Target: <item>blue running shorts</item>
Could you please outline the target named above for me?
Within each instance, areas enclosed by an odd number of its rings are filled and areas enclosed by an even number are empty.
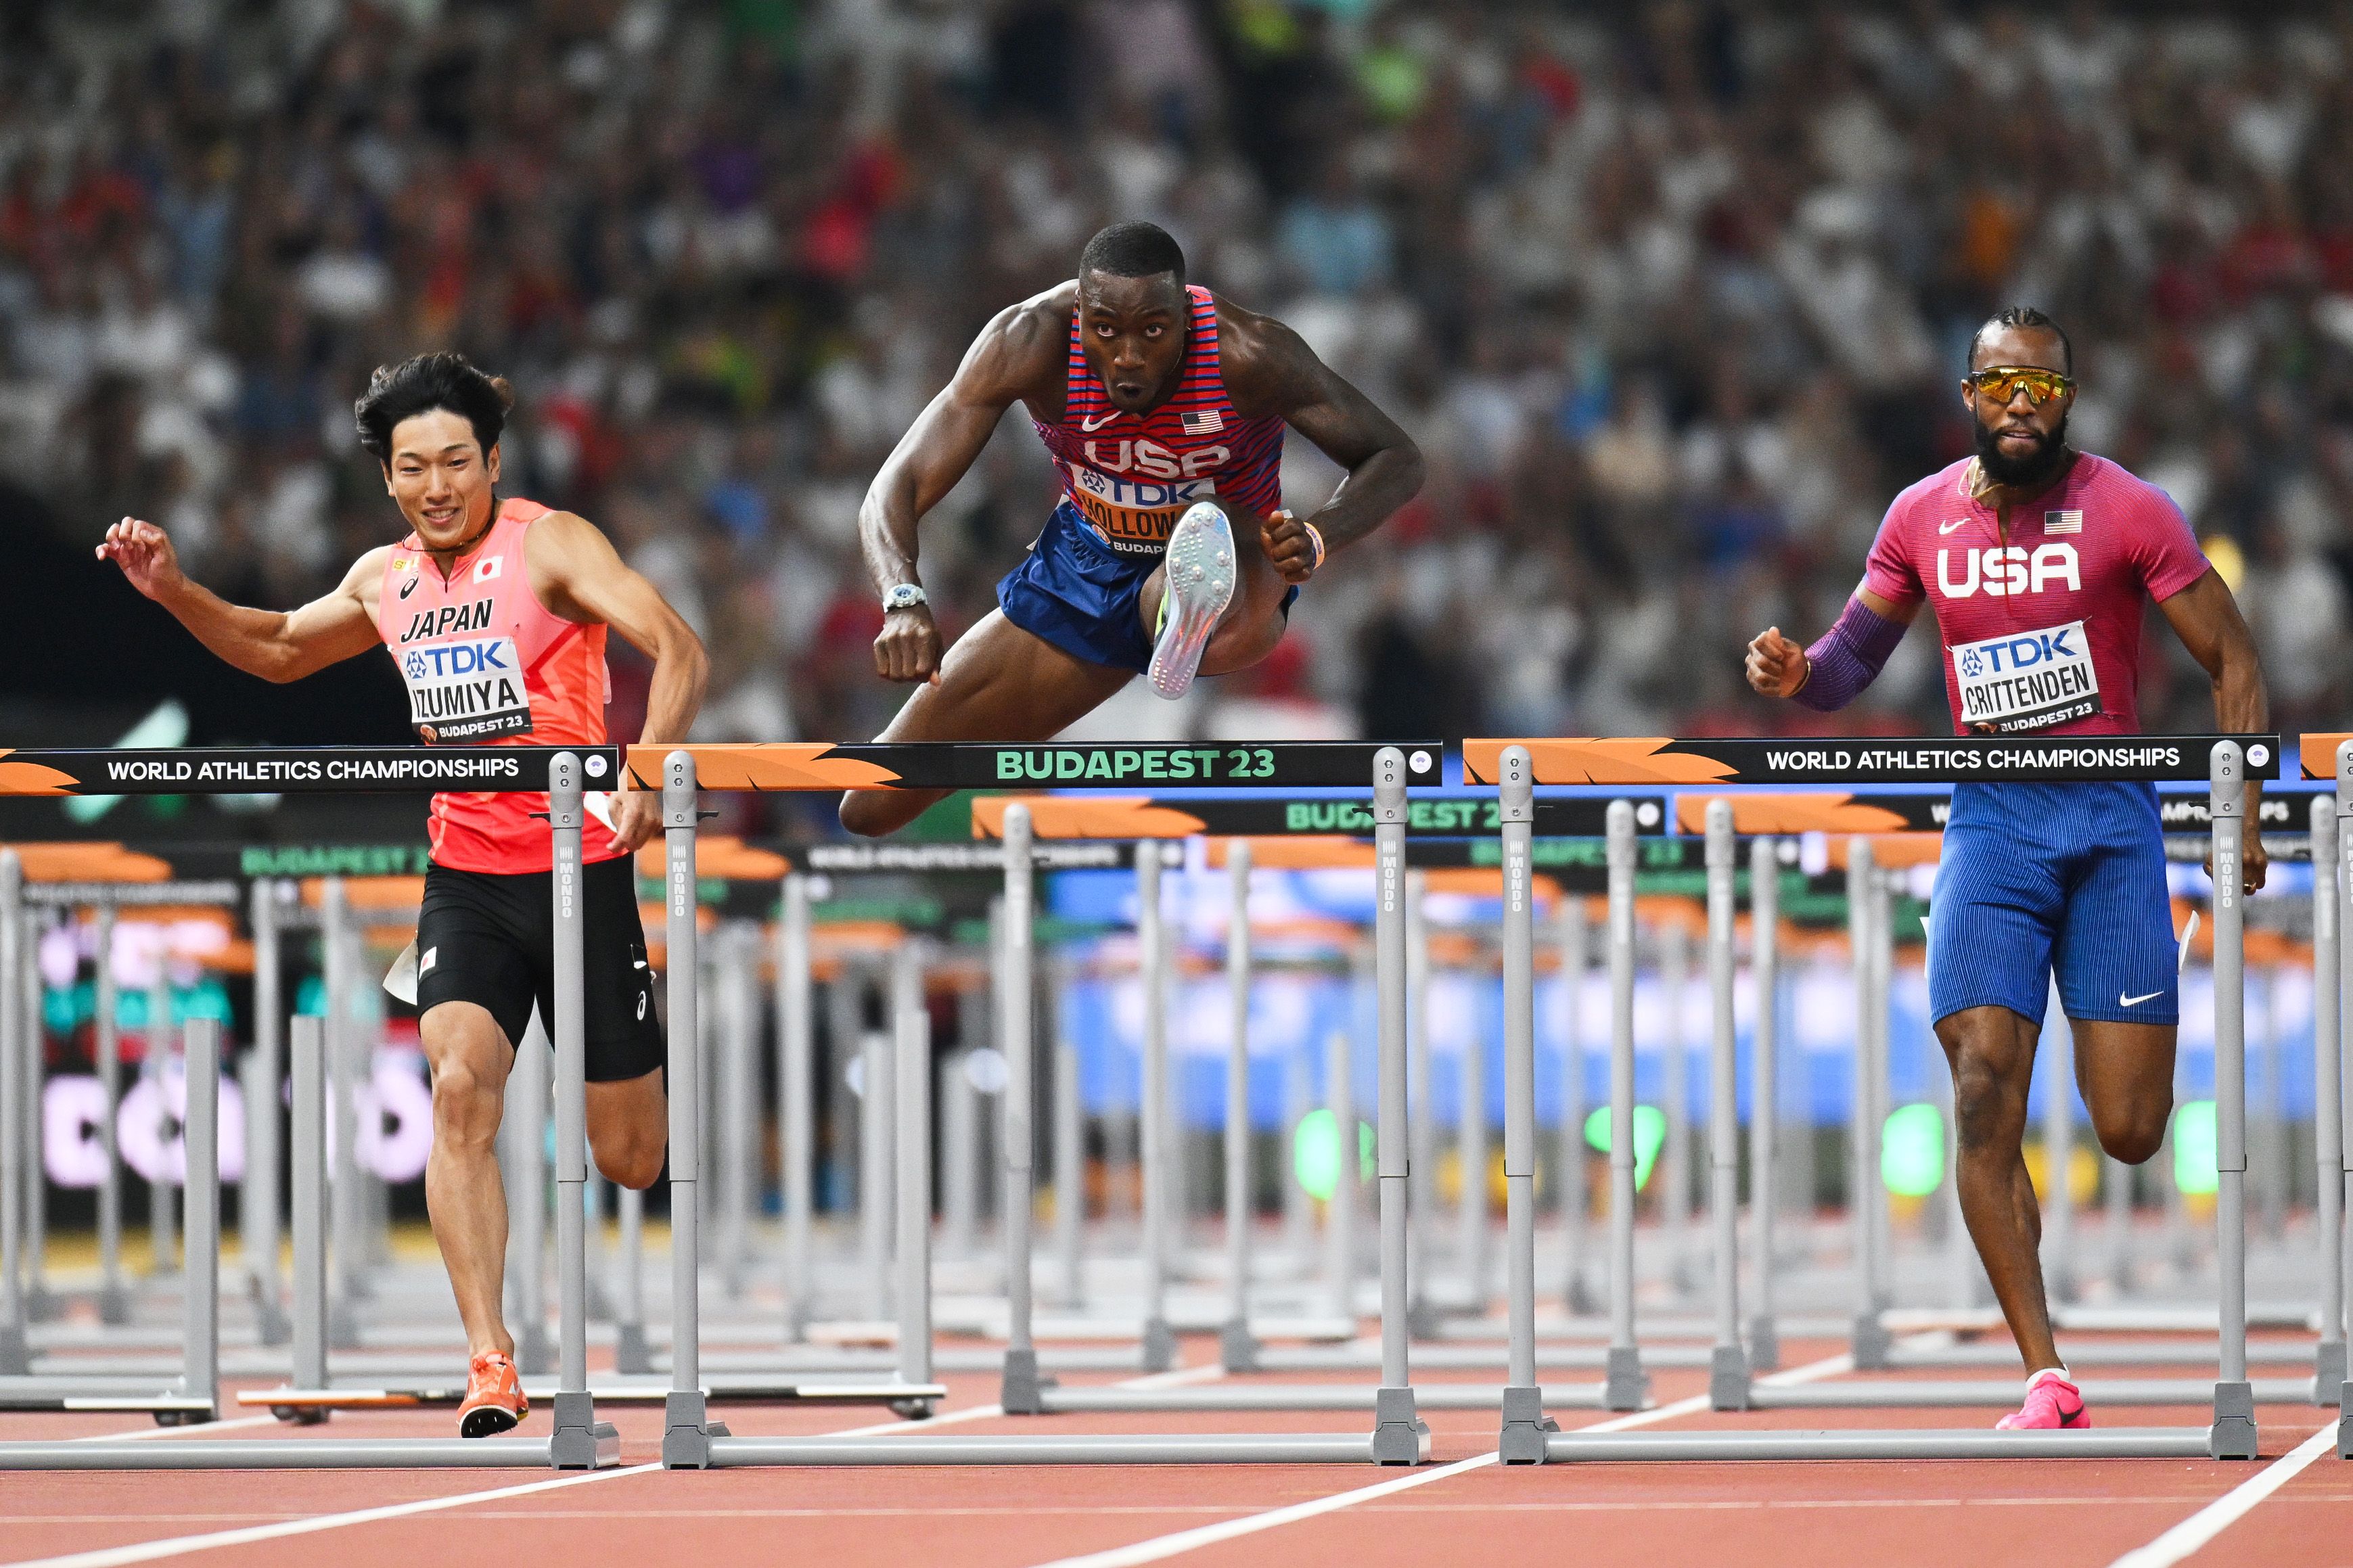
[[[1143,671],[1149,666],[1153,645],[1142,624],[1138,605],[1142,584],[1160,563],[1157,556],[1123,555],[1111,550],[1068,500],[1056,509],[1021,563],[1001,580],[997,590],[1000,607],[1008,621],[1076,658],[1089,663]],[[1293,586],[1282,603],[1285,616],[1299,590]]]
[[[2041,1025],[2054,968],[2064,1012],[2073,1019],[2172,1025],[2178,1022],[2177,952],[2156,791],[2150,784],[2122,783],[1957,784],[1929,911],[1928,975],[1932,1022],[1973,1006],[1999,1005]]]

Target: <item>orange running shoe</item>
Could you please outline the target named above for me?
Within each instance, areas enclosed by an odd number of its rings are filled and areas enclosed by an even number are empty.
[[[491,1352],[471,1358],[466,1396],[459,1408],[460,1437],[470,1438],[482,1437],[512,1430],[530,1410],[513,1361],[506,1354]]]

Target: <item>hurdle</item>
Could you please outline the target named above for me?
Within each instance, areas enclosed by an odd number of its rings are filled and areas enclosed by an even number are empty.
[[[1783,745],[1768,742],[1636,740],[1466,743],[1465,775],[1496,784],[1507,819],[1536,782],[1647,783],[1672,780],[1710,786],[1757,784],[1845,784],[1965,777],[1974,780],[2198,778],[2201,761],[2210,789],[2214,879],[2216,1044],[2220,1186],[2216,1219],[2221,1277],[2220,1377],[2198,1391],[2212,1399],[2212,1422],[2198,1428],[2105,1428],[2088,1433],[2008,1433],[1972,1430],[1830,1433],[1806,1431],[1586,1434],[1504,1426],[1505,1459],[1521,1463],[1645,1458],[1929,1458],[2009,1456],[2254,1458],[2256,1391],[2246,1377],[2242,924],[2239,852],[2247,768],[2271,765],[2280,743],[2276,736],[2201,736],[2035,742],[1978,738],[1905,744]],[[1795,1389],[1737,1386],[1736,1258],[1719,1257],[1715,1284],[1720,1370],[1712,1379],[1711,1404],[1746,1409],[1810,1404]],[[1614,918],[1621,905],[1631,914],[1631,815],[1612,805],[1611,886],[1613,973],[1630,963],[1630,919],[1620,928]],[[1708,811],[1711,903],[1732,897],[1733,811]],[[1612,1182],[1630,1186],[1631,1096],[1625,1085],[1613,1081]],[[1712,1104],[1711,1161],[1728,1167],[1736,1110],[1727,1094]],[[1514,1353],[1524,1352],[1530,1299],[1514,1269]],[[1883,1403],[1921,1405],[1908,1389]],[[1630,1253],[1630,1226],[1612,1240]],[[1718,1215],[1716,1244],[1734,1231]],[[1858,1119],[1868,1116],[1868,1094],[1858,1097]],[[1863,1187],[1875,1163],[1858,1173]]]
[[[1370,1433],[1031,1436],[902,1435],[884,1437],[741,1437],[712,1430],[694,1373],[696,1231],[691,1222],[674,1231],[676,1347],[663,1452],[672,1468],[790,1465],[1250,1463],[1418,1463],[1428,1456],[1428,1428],[1419,1420],[1409,1367],[1405,1311],[1403,883],[1406,802],[1409,784],[1438,782],[1437,749],[1319,742],[1265,747],[897,745],[704,746],[632,752],[628,767],[642,784],[660,782],[671,862],[670,923],[673,974],[692,945],[691,864],[698,771],[712,788],[966,787],[1028,781],[1082,783],[1088,776],[1141,777],[1197,788],[1277,783],[1324,788],[1373,779],[1376,805],[1376,949],[1380,1084],[1377,1143],[1380,1205],[1384,1368]],[[1032,1205],[1029,1109],[1033,1085],[1034,1027],[1031,943],[1026,939],[1033,858],[1027,808],[1008,808],[1000,859],[1007,879],[1003,1043],[1007,1058],[1007,1263],[1011,1316],[1005,1408],[1036,1405],[1049,1387],[1034,1368],[1029,1227],[1018,1220]],[[928,1315],[911,1322],[907,1298],[928,1282],[928,1146],[913,1116],[929,1085],[921,1072],[897,1096],[900,1127],[919,1131],[898,1141],[902,1373],[929,1354]],[[680,1027],[672,1021],[672,1176],[680,1181],[679,1152],[696,1150],[693,1096],[680,1091]],[[915,1031],[902,1030],[901,1066],[917,1062]]]
[[[554,871],[551,879],[556,974],[557,1181],[572,1201],[558,1210],[561,1366],[554,1435],[546,1437],[196,1440],[172,1444],[119,1440],[0,1442],[0,1469],[163,1469],[411,1468],[596,1468],[617,1463],[618,1436],[596,1419],[586,1381],[585,1239],[580,1193],[586,1161],[582,988],[583,950],[579,898],[584,785],[614,773],[620,757],[615,748],[517,746],[428,752],[407,747],[11,752],[0,791],[18,795],[239,793],[258,786],[304,793],[462,789],[548,792]],[[190,1238],[185,1291],[188,1347],[198,1372],[217,1366],[218,1182],[216,1135],[219,1066],[216,1029],[191,1028],[187,1135],[189,1215],[203,1230]],[[0,1220],[0,1319],[22,1323],[14,1291],[14,1232]],[[20,872],[0,857],[0,894]],[[5,1041],[12,1051],[22,1049],[14,1029]],[[311,1218],[297,1209],[297,1233]]]

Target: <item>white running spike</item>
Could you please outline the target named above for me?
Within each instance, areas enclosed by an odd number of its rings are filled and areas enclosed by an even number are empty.
[[[1204,501],[1189,508],[1173,529],[1165,552],[1165,610],[1147,674],[1153,691],[1166,700],[1178,700],[1190,689],[1208,641],[1230,603],[1237,581],[1236,552],[1229,519],[1219,507]]]

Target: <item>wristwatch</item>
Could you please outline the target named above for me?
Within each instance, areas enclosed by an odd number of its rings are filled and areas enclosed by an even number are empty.
[[[927,604],[927,596],[923,588],[919,584],[902,583],[892,586],[882,596],[882,606],[887,613],[902,610]]]

